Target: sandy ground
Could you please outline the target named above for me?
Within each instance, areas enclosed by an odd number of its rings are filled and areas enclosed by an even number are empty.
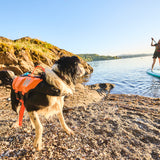
[[[43,136],[43,151],[37,152],[33,147],[33,142],[35,135],[35,133],[31,126],[27,113],[25,114],[22,127],[15,129],[11,128],[11,125],[16,121],[17,117],[16,113],[12,111],[9,96],[9,91],[4,88],[0,88],[0,159],[26,159],[43,160],[47,159],[64,160],[89,160],[93,159],[100,160],[124,160],[128,159],[139,160],[160,160],[160,98],[148,98],[140,96],[130,95],[119,95],[111,94],[108,96],[103,93],[98,93],[97,91],[86,88],[78,87],[76,94],[71,98],[67,98],[65,103],[64,112],[65,120],[69,127],[73,129],[76,135],[71,136],[67,135],[62,129],[56,116],[53,117],[47,120],[43,117],[41,117],[41,121],[44,127]]]

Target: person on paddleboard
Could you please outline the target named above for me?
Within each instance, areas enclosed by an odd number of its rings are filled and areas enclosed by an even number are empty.
[[[153,61],[151,70],[153,71],[154,66],[157,58],[158,56],[159,62],[159,66],[160,64],[160,39],[157,44],[156,41],[152,38],[151,37],[152,42],[151,40],[151,46],[155,46],[155,51],[153,55]],[[153,43],[154,41],[154,45]]]

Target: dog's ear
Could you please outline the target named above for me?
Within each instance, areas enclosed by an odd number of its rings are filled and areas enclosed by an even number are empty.
[[[80,63],[80,61],[78,57],[77,56],[73,56],[71,57],[75,63]]]

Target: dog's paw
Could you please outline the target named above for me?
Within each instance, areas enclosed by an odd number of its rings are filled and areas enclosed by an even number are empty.
[[[69,129],[65,131],[67,132],[66,133],[69,135],[74,135],[74,131],[70,129]]]
[[[38,143],[36,140],[33,145],[36,150],[37,151],[43,150],[42,149],[42,143]]]
[[[16,121],[16,122],[12,124],[11,128],[18,128],[19,126],[19,121]]]

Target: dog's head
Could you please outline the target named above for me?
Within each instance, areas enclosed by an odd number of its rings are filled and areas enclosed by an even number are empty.
[[[74,56],[70,57],[63,57],[61,58],[57,61],[55,63],[52,67],[52,71],[56,72],[58,75],[60,77],[65,80],[66,80],[67,83],[71,83],[71,82],[75,84],[77,79],[78,78],[84,75],[85,73],[85,71],[83,67],[80,63],[80,61],[78,57]]]

